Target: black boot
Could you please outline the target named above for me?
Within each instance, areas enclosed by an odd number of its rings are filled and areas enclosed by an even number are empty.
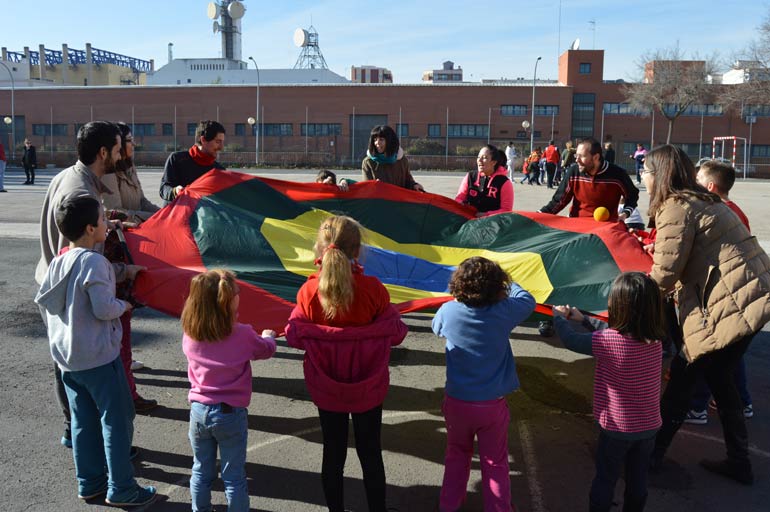
[[[748,435],[743,414],[741,409],[724,411],[720,408],[719,412],[727,453],[727,459],[722,461],[706,460],[701,461],[700,465],[710,471],[732,479],[746,485],[751,485],[754,480],[753,472],[748,455]]]

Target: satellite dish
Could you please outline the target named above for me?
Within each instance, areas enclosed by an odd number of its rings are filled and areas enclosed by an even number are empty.
[[[214,2],[209,2],[208,6],[207,7],[207,15],[210,19],[215,20],[218,16],[218,5]]]
[[[215,34],[221,30],[221,28],[218,22],[216,21],[214,21],[212,26],[212,30],[214,34]]]
[[[240,19],[244,16],[245,12],[245,7],[243,3],[237,0],[236,0],[228,5],[227,10],[230,17],[234,20]]]
[[[295,46],[299,47],[303,47],[307,45],[308,39],[308,33],[305,29],[299,28],[294,31],[293,40]]]
[[[572,43],[570,47],[570,50],[578,50],[580,45],[580,39],[578,38],[576,38]]]

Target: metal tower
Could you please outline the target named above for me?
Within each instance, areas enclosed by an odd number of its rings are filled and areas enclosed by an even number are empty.
[[[318,33],[312,25],[306,30],[298,28],[294,35],[294,39],[295,45],[301,47],[301,52],[294,66],[294,69],[328,69],[328,66],[323,56],[318,43]]]

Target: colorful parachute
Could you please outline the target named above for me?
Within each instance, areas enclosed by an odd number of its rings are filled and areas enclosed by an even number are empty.
[[[448,299],[447,282],[455,266],[470,256],[481,255],[497,261],[542,304],[570,304],[592,312],[604,312],[611,280],[621,271],[650,269],[651,259],[620,224],[526,212],[504,214],[476,219],[472,210],[446,197],[415,192],[377,182],[364,182],[353,185],[347,193],[329,185],[291,182],[261,178],[234,172],[213,170],[194,182],[174,203],[158,212],[140,227],[125,234],[134,262],[149,268],[140,274],[134,287],[134,296],[151,307],[176,316],[180,315],[192,276],[207,269],[225,267],[235,271],[241,284],[240,319],[260,330],[268,327],[282,332],[295,299],[297,290],[315,269],[313,247],[319,223],[330,214],[343,213],[357,219],[366,229],[366,250],[361,259],[366,274],[377,276],[389,290],[392,301],[403,312],[435,307]]]

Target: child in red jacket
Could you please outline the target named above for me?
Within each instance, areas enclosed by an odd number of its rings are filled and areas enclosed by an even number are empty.
[[[391,346],[400,344],[408,331],[398,312],[391,306],[388,292],[376,277],[365,276],[357,260],[361,250],[362,227],[353,218],[336,215],[325,220],[320,227],[315,245],[316,263],[320,268],[301,288],[297,295],[297,304],[290,317],[286,330],[288,345],[305,351],[304,364],[305,381],[312,399],[319,411],[323,440],[322,485],[330,512],[344,512],[343,475],[347,449],[348,417],[352,415],[358,457],[361,463],[369,511],[384,512],[386,484],[380,441],[383,402],[389,386],[388,366]]]

